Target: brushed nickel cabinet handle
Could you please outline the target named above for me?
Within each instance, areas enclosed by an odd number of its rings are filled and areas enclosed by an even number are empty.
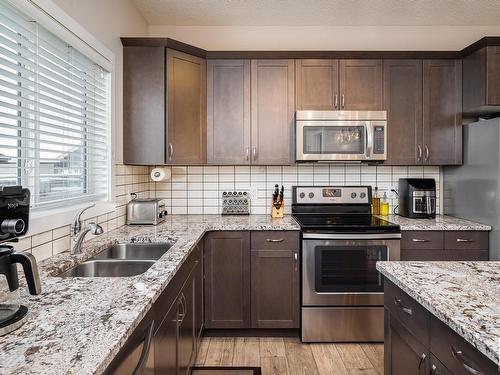
[[[294,253],[294,269],[296,273],[298,270],[298,254],[296,253]]]
[[[430,375],[434,375],[436,373],[437,369],[438,368],[434,365],[432,365],[431,370],[429,374]]]
[[[425,363],[426,357],[425,353],[422,353],[421,357],[420,358],[418,366],[418,370],[420,370],[423,364]]]
[[[248,146],[245,151],[245,160],[248,161],[249,161],[249,157],[250,151]]]
[[[345,96],[343,93],[341,96],[341,108],[343,109],[345,106]]]
[[[425,147],[425,162],[429,161],[429,155],[430,155],[428,146],[426,144]]]
[[[418,154],[417,158],[418,162],[421,162],[422,158],[422,149],[421,145],[419,145],[417,146],[418,150]]]
[[[413,237],[412,242],[421,243],[430,242],[429,240],[425,239],[420,239],[414,238]]]
[[[266,240],[267,242],[276,243],[283,242],[284,240],[284,238],[274,239],[267,238]]]
[[[334,109],[338,109],[338,94],[335,94],[334,97]]]
[[[470,243],[475,241],[468,239],[467,239],[457,238],[456,241],[462,243]]]
[[[139,359],[137,363],[137,365],[132,373],[134,375],[142,374],[144,369],[145,364],[151,348],[152,338],[153,340],[154,326],[154,320],[153,320],[150,325],[144,339],[144,342],[141,354]]]
[[[461,350],[457,350],[452,346],[451,345],[450,348],[452,352],[454,358],[461,363],[464,369],[471,374],[476,375],[485,375],[481,371],[474,368],[469,364],[467,362],[464,357],[463,353]]]
[[[402,311],[409,315],[412,315],[412,309],[409,308],[403,305],[402,301],[396,297],[395,296],[394,301],[395,305],[401,308]]]
[[[252,154],[253,152],[253,160],[255,161],[257,157],[257,149],[254,145],[253,150]]]
[[[169,158],[168,156],[169,160],[172,160],[173,154],[173,146],[170,142],[168,145],[169,149],[168,150]]]

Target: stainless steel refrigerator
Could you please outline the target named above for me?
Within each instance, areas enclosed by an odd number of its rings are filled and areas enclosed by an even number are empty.
[[[465,125],[463,129],[463,165],[456,167],[443,167],[444,185],[444,213],[450,215],[475,221],[493,226],[493,230],[490,235],[490,260],[500,260],[500,124],[500,118],[495,118]]]

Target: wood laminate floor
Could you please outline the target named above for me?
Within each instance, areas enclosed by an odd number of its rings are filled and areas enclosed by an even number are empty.
[[[196,366],[260,366],[262,370],[262,375],[383,375],[383,344],[302,344],[299,338],[291,337],[263,337],[259,338],[249,337],[205,337],[202,341],[196,364]]]

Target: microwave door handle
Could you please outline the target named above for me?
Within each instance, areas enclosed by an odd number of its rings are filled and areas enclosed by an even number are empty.
[[[367,158],[370,158],[372,153],[373,146],[372,127],[370,122],[366,122],[365,125],[366,142],[365,149],[365,154]]]

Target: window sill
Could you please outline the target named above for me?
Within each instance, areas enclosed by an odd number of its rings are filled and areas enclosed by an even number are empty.
[[[29,229],[26,236],[30,236],[67,225],[72,224],[78,212],[91,204],[87,203],[68,207],[47,210],[30,212]],[[82,219],[85,219],[107,214],[114,211],[116,207],[115,203],[105,201],[107,202],[96,202],[97,205],[85,211],[82,215]]]

